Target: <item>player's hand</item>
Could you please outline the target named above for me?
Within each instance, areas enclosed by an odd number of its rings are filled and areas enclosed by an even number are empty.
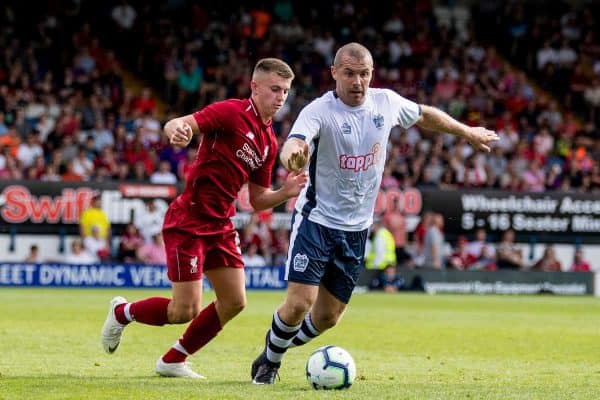
[[[309,149],[308,144],[304,143],[303,148],[295,151],[291,154],[288,160],[288,165],[286,166],[289,171],[293,171],[298,172],[303,170],[308,160],[309,154]]]
[[[489,146],[491,143],[499,140],[499,137],[497,133],[491,130],[487,129],[483,127],[471,127],[467,132],[465,138],[476,150],[490,152],[490,148]]]
[[[305,171],[293,171],[288,174],[285,180],[282,187],[288,197],[295,197],[299,195],[301,191],[306,185],[308,181],[308,173]]]
[[[165,129],[165,132],[169,138],[169,141],[171,145],[179,147],[186,147],[191,141],[193,137],[193,131],[191,126],[186,122],[179,120],[175,120],[172,125]]]

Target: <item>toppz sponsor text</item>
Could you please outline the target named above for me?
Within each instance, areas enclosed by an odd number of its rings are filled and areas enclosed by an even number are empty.
[[[357,172],[361,170],[366,171],[372,166],[378,163],[380,159],[381,155],[381,145],[377,142],[372,148],[371,152],[364,155],[349,155],[343,154],[339,156],[339,163],[340,169],[355,170],[353,171]]]

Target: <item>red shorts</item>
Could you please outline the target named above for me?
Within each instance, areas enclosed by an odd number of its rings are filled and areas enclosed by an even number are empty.
[[[191,215],[184,209],[172,204],[166,213],[163,228],[163,236],[167,258],[168,278],[173,282],[195,281],[202,279],[202,270],[223,267],[243,268],[244,264],[241,257],[240,242],[239,236],[230,220],[226,221],[203,220]]]

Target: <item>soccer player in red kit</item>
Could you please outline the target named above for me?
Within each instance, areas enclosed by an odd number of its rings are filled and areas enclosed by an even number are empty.
[[[113,353],[119,345],[123,329],[132,321],[156,326],[191,322],[181,337],[156,363],[156,372],[161,376],[203,378],[189,367],[186,358],[197,351],[214,338],[226,323],[242,311],[246,304],[245,277],[237,233],[230,218],[235,214],[234,202],[241,187],[247,182],[251,204],[257,210],[269,209],[297,195],[307,182],[306,172],[290,173],[279,190],[270,190],[271,174],[277,152],[277,142],[271,125],[273,115],[282,107],[287,97],[294,75],[290,67],[280,59],[268,58],[259,61],[254,68],[251,83],[251,98],[242,100],[232,99],[212,104],[197,112],[171,120],[165,124],[164,131],[173,146],[188,146],[194,133],[201,136],[196,159],[189,172],[183,193],[172,202],[165,216],[163,231],[169,278],[172,282],[172,298],[153,297],[130,303],[121,297],[112,298],[107,318],[102,329],[102,344],[106,352]],[[202,276],[204,272],[215,292],[216,300],[202,309]]]

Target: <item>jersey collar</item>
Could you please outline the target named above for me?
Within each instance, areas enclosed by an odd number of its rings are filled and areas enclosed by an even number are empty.
[[[264,123],[258,111],[258,109],[253,101],[251,97],[249,98],[248,99],[249,103],[249,107],[252,111],[254,115],[257,122],[263,126],[268,127],[272,125],[272,118],[266,123]]]
[[[371,96],[370,98],[369,92],[370,88],[368,88],[365,100],[361,105],[353,107],[346,104],[340,99],[335,90],[336,89],[332,90],[332,94],[334,98],[336,103],[344,110],[357,112],[367,108],[369,105],[371,101]]]

